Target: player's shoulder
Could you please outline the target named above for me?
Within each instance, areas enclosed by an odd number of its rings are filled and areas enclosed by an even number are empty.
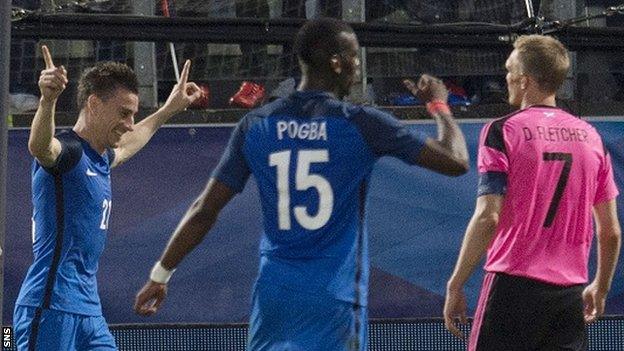
[[[492,127],[501,127],[505,125],[507,123],[515,119],[519,119],[525,116],[526,114],[526,110],[517,110],[500,117],[495,118],[488,122],[484,125],[484,129],[489,129]]]
[[[68,130],[63,130],[56,134],[55,136],[61,144],[63,151],[72,157],[79,157],[83,153],[84,149],[83,140],[77,133],[70,129]]]
[[[391,115],[389,113],[382,110],[373,106],[367,105],[362,105],[348,104],[348,108],[352,111],[356,111],[363,114],[367,115],[378,116],[387,116]]]
[[[584,123],[584,121],[578,116],[572,113],[566,109],[562,107],[558,106],[538,105],[534,105],[523,109],[519,110],[511,114],[517,116],[516,120],[541,120],[545,118],[553,120],[561,121],[561,119],[567,120],[567,122],[575,122]]]
[[[481,134],[482,145],[498,150],[506,154],[507,150],[505,139],[506,138],[505,127],[509,122],[522,116],[524,110],[519,110],[494,119],[488,122],[482,127]]]
[[[251,122],[256,121],[273,116],[283,116],[296,115],[300,107],[300,102],[294,101],[293,96],[289,96],[276,99],[259,107],[249,111],[244,117],[246,119]]]
[[[74,131],[70,129],[64,129],[60,131],[54,136],[61,142],[71,143],[79,145],[82,147],[81,137]]]
[[[595,138],[601,139],[601,136],[595,126],[588,121],[579,116],[578,116],[568,113],[568,116],[576,128],[583,129],[594,135]]]
[[[485,123],[482,129],[482,133],[489,137],[503,138],[505,136],[505,132],[513,132],[519,130],[531,121],[535,119],[536,112],[534,108],[530,107],[529,108],[521,109],[514,111]],[[552,111],[557,111],[560,109],[556,108]]]
[[[243,123],[248,127],[259,121],[272,116],[296,116],[302,113],[305,115],[310,114],[315,115],[319,114],[331,118],[343,118],[350,122],[369,124],[378,121],[387,122],[395,119],[392,115],[374,107],[356,104],[330,97],[326,94],[314,94],[296,93],[288,97],[280,98],[251,111],[245,115]],[[310,104],[306,103],[313,99],[321,103]]]
[[[253,125],[260,122],[270,116],[274,115],[280,111],[280,110],[284,110],[285,102],[283,98],[278,99],[273,101],[259,107],[251,110],[244,115],[238,122],[238,127],[244,132],[248,131]]]
[[[591,123],[584,119],[580,116],[566,110],[562,108],[559,109],[559,110],[562,116],[566,118],[569,122],[574,124],[578,127],[579,127],[596,131],[595,127]]]
[[[346,121],[360,125],[365,124],[374,124],[394,119],[392,115],[372,106],[353,103],[351,102],[334,99],[331,99],[326,102],[328,115],[344,118]]]
[[[288,109],[288,98],[278,98],[257,108],[250,111],[247,115],[251,117],[248,118],[264,118],[274,114],[278,111]]]
[[[396,117],[391,114],[387,112],[372,106],[364,105],[360,105],[345,103],[344,108],[346,117],[351,120],[355,121],[357,123],[373,124],[377,124],[381,123],[386,124],[390,123],[392,124],[398,121]]]
[[[564,126],[570,128],[578,128],[594,132],[596,132],[595,128],[592,124],[565,108],[558,106],[544,106],[536,105],[521,111],[526,118],[522,120],[525,121],[529,124],[539,123],[546,126],[556,126],[554,127]]]
[[[482,128],[482,132],[488,137],[498,137],[502,138],[503,134],[503,129],[506,124],[512,119],[521,117],[523,113],[523,110],[518,110],[503,116],[495,118],[485,123]]]
[[[84,150],[83,140],[77,133],[70,129],[66,129],[56,133],[55,138],[61,143],[61,151],[54,166],[48,167],[42,167],[49,172],[55,174],[62,174],[74,168],[79,162],[83,158]]]

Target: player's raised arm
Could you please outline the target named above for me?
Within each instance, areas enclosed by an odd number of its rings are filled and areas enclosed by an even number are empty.
[[[204,190],[187,211],[174,232],[161,257],[152,270],[150,278],[136,296],[134,309],[137,314],[148,316],[157,312],[166,296],[167,288],[167,283],[174,270],[187,254],[191,252],[203,239],[207,232],[212,228],[221,210],[235,194],[227,185],[213,178],[208,183]]]
[[[124,134],[120,140],[119,147],[115,149],[115,159],[112,166],[114,167],[126,161],[143,148],[159,128],[163,124],[173,116],[178,113],[186,109],[188,106],[201,97],[201,90],[194,82],[188,82],[188,78],[191,66],[191,61],[187,60],[181,73],[180,80],[173,88],[165,104],[157,111],[134,126],[133,130]]]
[[[428,139],[419,156],[419,164],[424,167],[443,174],[454,176],[462,175],[468,171],[469,165],[469,157],[463,133],[454,119],[450,110],[446,102],[448,97],[448,92],[442,81],[432,76],[426,75],[422,75],[417,84],[408,79],[404,80],[404,84],[411,93],[427,103],[427,109],[437,123],[438,135],[437,140],[433,139]]]
[[[64,90],[68,82],[66,69],[63,66],[55,67],[50,52],[46,46],[42,46],[42,53],[45,63],[45,68],[41,73],[39,81],[39,86],[41,94],[39,105],[32,122],[28,145],[31,155],[35,157],[39,163],[46,167],[50,167],[54,166],[61,151],[61,143],[54,137],[55,127],[55,110],[57,99]]]

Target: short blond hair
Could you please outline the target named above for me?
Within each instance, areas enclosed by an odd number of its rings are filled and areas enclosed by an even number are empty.
[[[565,80],[570,66],[570,62],[568,52],[565,46],[559,41],[553,37],[541,35],[524,35],[515,40],[513,46],[517,53],[522,73],[533,77],[544,91],[549,92],[556,92]]]

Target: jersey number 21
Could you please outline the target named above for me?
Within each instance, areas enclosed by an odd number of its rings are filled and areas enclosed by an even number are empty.
[[[109,229],[108,228],[109,221],[112,208],[112,200],[104,199],[102,205],[102,217],[100,225],[100,229],[105,230]]]

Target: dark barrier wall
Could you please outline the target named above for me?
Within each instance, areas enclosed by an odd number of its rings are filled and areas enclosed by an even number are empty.
[[[231,127],[175,127],[160,130],[149,145],[132,160],[113,172],[113,207],[107,247],[100,263],[99,286],[105,315],[109,323],[202,322],[247,322],[251,289],[257,269],[259,233],[261,229],[260,210],[255,183],[250,181],[244,191],[225,208],[216,226],[194,253],[183,262],[172,279],[167,300],[162,310],[152,318],[141,318],[133,314],[132,307],[135,294],[145,281],[152,265],[159,256],[178,220],[203,187],[226,144]],[[462,125],[471,153],[471,172],[459,178],[447,178],[416,167],[409,167],[393,159],[381,159],[374,172],[369,195],[372,273],[370,301],[370,318],[427,317],[441,315],[446,280],[452,270],[467,223],[473,211],[477,179],[476,166],[476,145],[482,123],[466,123]],[[4,322],[11,323],[13,307],[23,277],[32,259],[31,242],[30,158],[27,149],[28,130],[12,130],[9,135],[8,176],[8,219],[6,244]],[[624,190],[624,122],[594,122],[611,151],[618,185]],[[624,259],[621,258],[606,311],[611,314],[624,314]],[[482,275],[480,269],[467,286],[470,308],[474,309]],[[435,135],[435,128],[430,123],[411,126]],[[619,219],[624,220],[624,201],[619,197]]]

